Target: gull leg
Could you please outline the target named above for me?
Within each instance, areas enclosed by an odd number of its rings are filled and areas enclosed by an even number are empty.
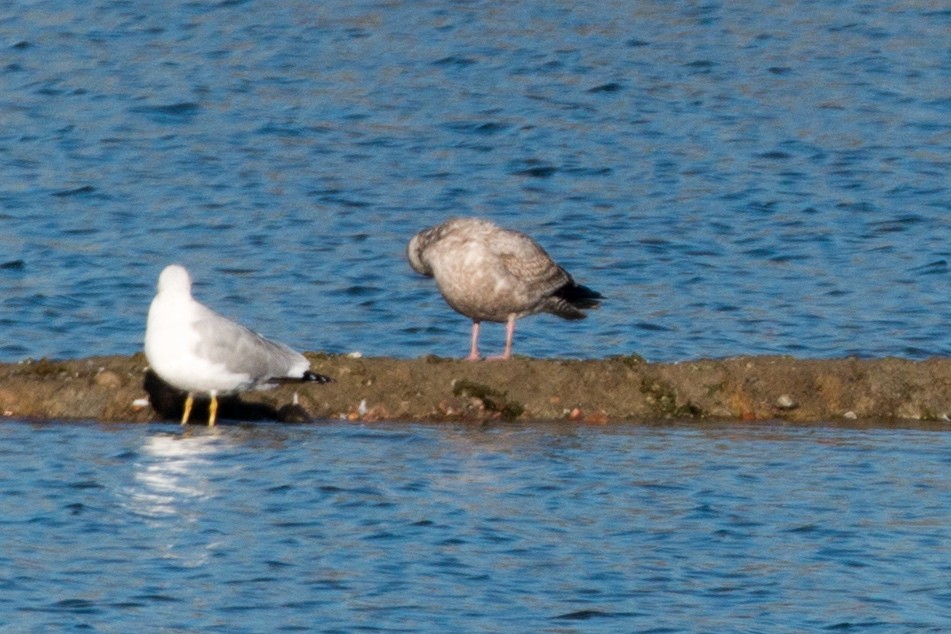
[[[515,323],[515,315],[513,314],[508,317],[506,328],[506,341],[505,348],[502,359],[506,360],[511,358],[513,337],[514,337]]]
[[[466,360],[472,361],[479,360],[480,356],[478,350],[478,340],[480,329],[480,322],[476,321],[473,321],[471,335],[471,350]]]
[[[507,360],[511,358],[512,344],[515,326],[515,315],[513,314],[508,317],[506,324],[506,339],[505,348],[503,354],[499,356],[494,356],[490,357],[490,360]]]
[[[187,395],[184,406],[183,416],[181,421],[181,425],[187,424],[192,408],[194,399],[193,395],[190,391]]]
[[[213,390],[211,393],[211,399],[209,407],[209,415],[208,426],[211,427],[215,425],[217,413],[218,406],[218,402],[216,394]]]

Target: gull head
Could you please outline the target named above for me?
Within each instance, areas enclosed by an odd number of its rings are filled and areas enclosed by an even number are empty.
[[[407,258],[412,269],[418,273],[428,276],[432,276],[432,270],[428,262],[423,258],[423,249],[428,246],[428,242],[425,238],[423,231],[414,236],[410,241],[407,248]]]
[[[190,294],[192,281],[188,272],[183,266],[177,264],[173,264],[166,267],[160,274],[157,287],[159,293],[165,292]]]

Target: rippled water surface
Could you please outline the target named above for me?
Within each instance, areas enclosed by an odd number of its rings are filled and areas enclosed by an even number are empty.
[[[404,425],[234,426],[181,430],[175,425],[136,426],[32,425],[8,422],[0,425],[0,631],[189,632],[381,631],[446,632],[660,632],[947,631],[951,626],[951,480],[951,436],[930,431],[718,426],[599,428],[551,425],[485,427]]]
[[[519,323],[515,352],[538,357],[592,357],[636,353],[655,361],[776,352],[808,357],[896,355],[917,358],[951,353],[948,247],[951,234],[951,11],[933,2],[672,3],[648,2],[180,2],[28,0],[0,5],[0,361],[140,351],[146,312],[160,268],[176,260],[193,270],[198,298],[295,348],[405,357],[465,354],[469,328],[404,261],[405,243],[416,230],[452,215],[481,215],[533,234],[574,276],[610,298],[588,321],[567,323],[545,315]],[[38,426],[0,424],[0,632],[537,631],[946,631],[951,629],[950,436],[926,431],[761,427],[357,426],[228,426],[183,432],[176,426]],[[501,329],[489,327],[484,350],[501,344]]]
[[[0,360],[133,352],[140,349],[146,311],[159,270],[173,260],[192,268],[198,296],[226,314],[302,349],[413,357],[429,353],[458,357],[467,350],[467,322],[447,309],[429,281],[413,275],[402,256],[414,231],[455,214],[483,215],[532,234],[579,279],[611,299],[583,324],[539,317],[520,324],[515,351],[528,355],[597,357],[635,352],[655,361],[752,353],[791,353],[799,356],[898,355],[916,358],[951,352],[948,281],[951,144],[951,11],[931,2],[685,3],[631,2],[178,2],[34,0],[0,6]],[[486,350],[502,341],[497,327],[488,329]]]

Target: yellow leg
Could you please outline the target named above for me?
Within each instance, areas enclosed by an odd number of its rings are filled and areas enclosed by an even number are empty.
[[[218,406],[217,396],[213,393],[211,395],[211,400],[209,408],[209,415],[208,426],[210,427],[215,425]]]
[[[192,409],[193,403],[193,395],[189,392],[187,395],[185,402],[183,416],[181,422],[182,425],[185,425],[188,421]]]

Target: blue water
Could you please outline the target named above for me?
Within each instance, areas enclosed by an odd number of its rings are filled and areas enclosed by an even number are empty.
[[[948,631],[951,627],[951,479],[951,435],[923,430],[891,429],[869,430],[764,426],[644,426],[508,425],[484,428],[450,425],[230,426],[181,430],[176,425],[36,425],[0,424],[0,632],[186,632],[798,632],[827,630],[869,632]]]
[[[481,215],[532,234],[577,278],[610,298],[588,321],[568,323],[546,315],[519,322],[515,352],[536,357],[592,357],[636,353],[655,361],[772,353],[810,357],[951,355],[951,177],[951,11],[930,3],[393,2],[39,0],[0,4],[0,361],[138,352],[157,274],[170,261],[190,267],[197,296],[222,312],[300,349],[407,357],[466,354],[469,328],[403,260],[404,245],[416,230],[453,215]],[[950,436],[922,430],[699,426],[367,426],[338,424],[180,429],[176,426],[27,425],[0,424],[0,632],[332,632],[656,632],[947,631],[951,629]],[[486,327],[483,350],[501,346],[501,328]]]
[[[590,320],[573,324],[546,315],[520,323],[515,352],[538,357],[592,357],[636,353],[654,361],[778,352],[810,357],[899,355],[914,358],[951,354],[949,271],[951,224],[951,11],[929,2],[692,3],[223,1],[40,0],[0,5],[0,361],[139,351],[147,308],[161,267],[176,260],[192,269],[200,300],[300,349],[413,357],[430,353],[459,357],[467,351],[468,322],[445,307],[430,281],[413,275],[402,256],[406,241],[420,228],[460,213],[484,216],[533,234],[575,277],[611,298]],[[486,351],[501,345],[501,328],[486,328]]]

